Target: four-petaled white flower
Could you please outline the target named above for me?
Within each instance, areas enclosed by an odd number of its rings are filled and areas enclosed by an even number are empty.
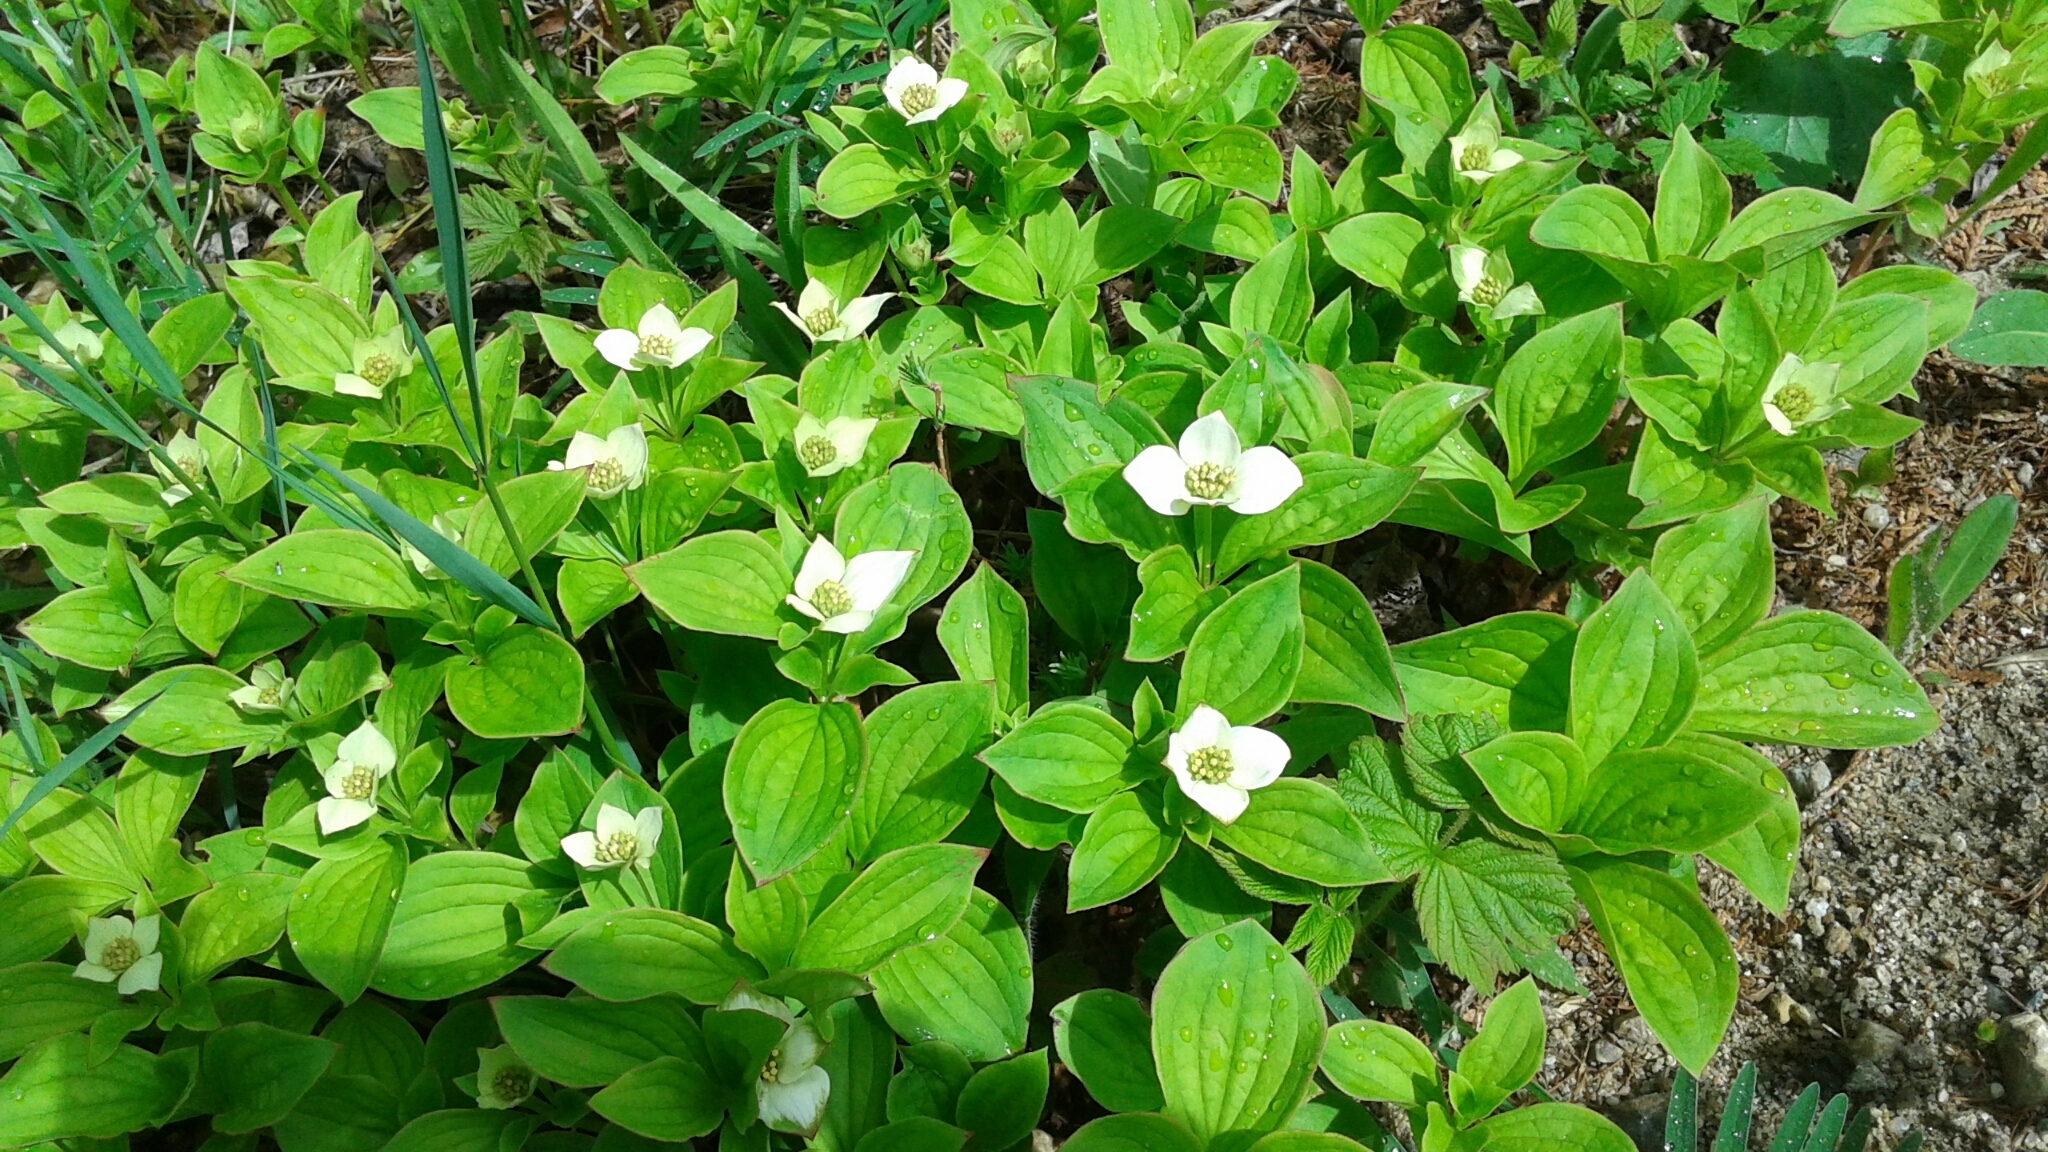
[[[682,328],[675,314],[666,304],[656,304],[644,313],[638,323],[637,332],[621,328],[612,328],[599,333],[594,342],[596,349],[605,360],[621,369],[635,370],[653,367],[675,368],[692,359],[712,343],[713,337],[707,330],[695,327]]]
[[[1505,250],[1491,252],[1471,245],[1454,245],[1450,251],[1450,265],[1460,300],[1477,308],[1486,309],[1493,320],[1505,320],[1524,315],[1542,314],[1544,307],[1532,285],[1515,283],[1513,269]]]
[[[1248,807],[1250,791],[1267,786],[1281,777],[1291,753],[1284,739],[1269,730],[1251,726],[1232,726],[1222,713],[1206,705],[1198,705],[1178,731],[1171,735],[1164,765],[1174,774],[1183,793],[1224,824],[1231,824]]]
[[[646,480],[648,465],[647,441],[642,426],[638,422],[616,428],[603,439],[581,430],[573,435],[564,461],[549,463],[549,471],[588,469],[587,486],[593,496],[602,499],[613,497],[626,490],[640,488]]]
[[[1777,367],[1763,394],[1761,402],[1765,419],[1779,435],[1791,435],[1796,429],[1817,423],[1846,409],[1849,405],[1835,395],[1841,365],[1831,362],[1806,363],[1796,354],[1787,353]]]
[[[76,320],[69,320],[59,326],[52,332],[61,348],[44,344],[38,350],[38,357],[48,367],[62,369],[70,367],[62,352],[68,351],[79,364],[89,364],[99,359],[104,353],[104,342],[101,336]]]
[[[118,992],[124,995],[159,989],[164,957],[157,950],[161,921],[156,914],[133,919],[118,915],[104,918],[89,918],[83,948],[86,959],[73,970],[76,977],[103,983],[117,983]]]
[[[893,294],[885,293],[858,297],[842,306],[828,287],[814,278],[805,285],[795,310],[779,300],[773,303],[800,328],[812,342],[843,341],[859,337],[873,324],[883,305]]]
[[[831,476],[859,462],[865,452],[871,433],[878,424],[878,419],[840,416],[823,423],[809,413],[802,413],[791,436],[796,455],[809,477],[818,478]]]
[[[1464,130],[1450,138],[1449,144],[1452,167],[1461,175],[1477,183],[1481,183],[1521,163],[1524,158],[1520,152],[1502,146],[1500,127],[1491,99],[1483,99],[1466,122]]]
[[[579,831],[562,838],[562,851],[583,868],[590,871],[603,871],[615,868],[646,868],[657,849],[664,822],[662,810],[655,806],[644,807],[634,814],[608,804],[600,805],[594,831]]]
[[[719,1006],[720,1011],[752,1010],[771,1017],[785,1025],[783,1034],[764,1061],[757,1086],[758,1118],[773,1130],[808,1134],[815,1130],[831,1091],[830,1075],[818,1064],[826,1046],[809,1018],[798,1019],[782,1000],[756,992],[743,982],[736,985]]]
[[[396,750],[373,722],[367,720],[340,742],[333,762],[322,774],[328,796],[317,803],[317,819],[321,835],[331,835],[366,822],[378,811],[376,797],[379,784],[396,768]]]
[[[882,90],[889,106],[903,116],[908,124],[917,124],[935,120],[967,95],[970,86],[965,80],[954,78],[942,79],[934,68],[913,55],[905,55],[894,64],[883,83]]]
[[[285,674],[284,666],[280,661],[270,660],[256,666],[250,673],[250,683],[229,693],[230,701],[245,712],[262,714],[283,712],[295,685],[294,679]]]
[[[1242,450],[1237,433],[1220,410],[1192,422],[1182,434],[1177,449],[1162,445],[1148,447],[1122,469],[1124,478],[1151,509],[1164,515],[1182,516],[1194,505],[1221,505],[1246,516],[1269,512],[1284,503],[1304,483],[1298,467],[1283,451],[1269,445]]]
[[[532,1068],[517,1056],[509,1046],[502,1046],[477,1050],[479,1060],[474,1097],[480,1109],[509,1110],[532,1096],[537,1077]]]
[[[165,450],[172,463],[189,478],[196,479],[201,475],[206,463],[204,451],[195,438],[181,430],[172,437]],[[162,460],[152,455],[150,464],[167,483],[160,495],[165,505],[174,506],[192,496],[192,489],[178,480],[177,474]]]
[[[380,335],[355,342],[352,349],[352,371],[337,374],[333,380],[336,394],[381,400],[386,385],[411,370],[412,356],[402,331],[393,329]]]
[[[810,544],[786,602],[800,613],[818,621],[822,631],[845,634],[861,632],[901,586],[916,555],[916,551],[870,551],[845,559],[831,542],[821,534]]]

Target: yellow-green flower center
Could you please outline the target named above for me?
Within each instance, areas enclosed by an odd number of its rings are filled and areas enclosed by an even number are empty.
[[[397,358],[389,353],[380,351],[365,357],[360,375],[373,386],[381,388],[398,374],[401,366]]]
[[[1188,754],[1188,774],[1194,781],[1205,784],[1218,784],[1226,782],[1230,777],[1233,766],[1232,756],[1229,750],[1221,747],[1198,748]]]
[[[1221,499],[1230,489],[1235,480],[1234,470],[1214,463],[1200,463],[1186,470],[1184,480],[1185,486],[1189,494],[1199,499],[1210,500]]]
[[[1788,420],[1796,424],[1805,420],[1812,415],[1818,402],[1805,386],[1797,384],[1791,384],[1780,390],[1774,400],[1775,405]]]
[[[779,1074],[779,1049],[770,1051],[763,1065],[760,1076],[761,1080],[765,1082],[775,1082]]]
[[[639,338],[639,351],[641,355],[650,358],[667,358],[672,356],[676,349],[676,340],[665,333],[642,334]]]
[[[821,583],[815,588],[810,598],[813,606],[827,619],[852,611],[854,604],[851,592],[838,582],[828,580]]]
[[[608,864],[633,862],[637,857],[639,845],[637,835],[630,832],[616,832],[611,835],[599,838],[595,845],[594,854],[599,861]]]
[[[99,962],[99,966],[116,973],[124,972],[141,959],[141,949],[131,937],[116,937],[107,943],[102,952]]]
[[[281,685],[273,683],[260,686],[257,695],[257,702],[262,705],[271,706],[276,706],[280,704],[282,698]]]
[[[1495,275],[1487,274],[1470,290],[1474,303],[1489,307],[1497,305],[1503,300],[1512,286]]]
[[[836,328],[840,322],[837,312],[829,307],[820,307],[803,314],[803,323],[810,334],[814,337],[820,337]]]
[[[590,467],[587,484],[601,490],[608,490],[620,487],[626,480],[624,465],[614,457],[595,461]]]
[[[376,780],[376,776],[369,768],[352,765],[349,772],[341,778],[339,798],[356,801],[367,801],[374,795]]]
[[[498,1099],[517,1102],[524,1099],[531,1093],[532,1077],[529,1071],[520,1067],[507,1067],[498,1071],[491,1081],[491,1092]]]
[[[1492,149],[1484,144],[1472,143],[1464,146],[1459,155],[1458,166],[1463,171],[1478,171],[1487,169],[1490,162]]]
[[[798,458],[806,469],[814,471],[828,466],[838,458],[837,446],[826,436],[812,436],[802,441],[797,450]]]
[[[914,84],[904,88],[900,98],[903,112],[907,116],[916,116],[933,108],[938,103],[938,92],[935,86],[928,84]]]

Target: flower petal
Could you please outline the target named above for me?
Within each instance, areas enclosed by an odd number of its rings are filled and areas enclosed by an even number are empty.
[[[811,335],[798,312],[782,301],[772,301],[773,306],[785,314],[795,328],[804,335],[807,340],[811,340]]]
[[[818,279],[810,279],[799,296],[796,313],[800,328],[803,327],[801,317],[820,309],[830,309],[836,314],[839,310],[837,300],[830,288]]]
[[[1179,441],[1178,455],[1185,466],[1190,468],[1206,463],[1225,468],[1235,468],[1241,452],[1241,443],[1236,431],[1222,412],[1217,411],[1194,421],[1183,432]]]
[[[1283,738],[1271,731],[1253,726],[1234,726],[1228,733],[1228,745],[1232,759],[1232,773],[1227,783],[1246,790],[1262,788],[1280,778],[1291,756],[1291,751]]]
[[[886,302],[892,298],[893,292],[858,297],[849,303],[840,311],[839,339],[853,339],[863,334],[874,322]]]
[[[837,417],[824,426],[824,433],[833,444],[836,451],[834,463],[843,468],[857,463],[864,455],[872,433],[880,421],[876,418],[861,418]]]
[[[602,840],[621,834],[633,835],[637,834],[637,825],[632,814],[621,808],[608,804],[602,804],[595,820],[595,833]]]
[[[338,373],[334,381],[334,390],[336,394],[376,400],[383,398],[383,388],[354,373]]]
[[[1488,163],[1489,174],[1502,172],[1522,162],[1523,157],[1519,152],[1505,148],[1496,148],[1492,153]]]
[[[860,553],[848,562],[843,583],[850,595],[855,609],[872,613],[886,604],[902,584],[917,554],[914,550],[891,550]]]
[[[1770,427],[1780,435],[1789,436],[1794,432],[1795,427],[1791,420],[1773,403],[1767,400],[1762,405],[1764,415]]]
[[[815,1027],[806,1019],[794,1022],[785,1033],[778,1045],[778,1079],[785,1083],[799,1079],[816,1065],[825,1047]]]
[[[935,108],[941,113],[959,103],[969,93],[969,83],[962,78],[948,77],[940,80],[937,85],[938,98]]]
[[[1161,515],[1174,516],[1184,515],[1189,509],[1189,495],[1185,486],[1186,464],[1174,449],[1163,445],[1154,445],[1145,449],[1122,470],[1123,478],[1138,494],[1148,507]]]
[[[800,613],[815,620],[821,621],[825,619],[824,615],[807,600],[801,598],[792,593],[785,596],[785,603]]]
[[[661,807],[649,806],[638,810],[634,817],[635,832],[638,844],[638,857],[642,860],[650,858],[657,849],[664,827],[664,817]]]
[[[74,977],[101,983],[113,983],[119,978],[117,973],[103,967],[98,964],[88,960],[80,963],[74,969]]]
[[[148,954],[157,951],[161,924],[161,915],[150,915],[137,918],[133,924],[131,937],[141,953]]]
[[[1220,711],[1206,704],[1198,704],[1175,734],[1180,737],[1188,750],[1226,746],[1231,728],[1229,721]]]
[[[770,1127],[785,1131],[810,1132],[816,1127],[829,1097],[831,1086],[829,1075],[824,1069],[814,1067],[793,1081],[761,1082],[759,1093],[759,1116],[761,1121]]]
[[[624,329],[612,328],[599,333],[593,341],[595,348],[602,357],[617,368],[629,370],[637,368],[634,359],[639,349],[639,338],[636,333]]]
[[[365,801],[328,797],[320,800],[317,805],[317,820],[320,833],[324,836],[334,834],[367,822],[376,811],[375,805]]]
[[[365,721],[343,739],[336,751],[337,758],[369,769],[379,777],[386,775],[396,767],[396,753],[391,743],[371,721]]]
[[[840,634],[854,634],[866,630],[876,614],[871,610],[855,609],[824,620],[819,626],[820,630]]]
[[[96,963],[109,943],[116,939],[129,938],[132,934],[133,924],[127,917],[116,916],[104,918],[89,918],[87,925],[87,932],[83,947],[86,957]]]
[[[1241,515],[1256,515],[1271,511],[1282,504],[1303,485],[1303,477],[1296,463],[1279,449],[1269,446],[1260,446],[1245,452],[1238,462],[1234,495],[1228,507]]]
[[[633,490],[641,487],[647,477],[648,461],[648,451],[647,440],[642,426],[637,422],[614,429],[606,438],[606,442],[615,459],[620,463],[626,477],[626,487]]]
[[[716,339],[708,330],[692,326],[682,330],[677,339],[676,352],[673,358],[676,365],[690,361],[706,349]]]
[[[758,992],[742,980],[736,983],[718,1006],[719,1011],[753,1011],[772,1017],[786,1025],[793,1023],[794,1015],[783,1000]]]
[[[664,336],[673,341],[680,338],[682,330],[675,312],[665,303],[657,303],[644,312],[637,325],[639,337]]]
[[[120,994],[130,995],[143,991],[153,991],[159,988],[164,959],[163,953],[151,953],[138,960],[122,973],[116,989]]]
[[[1231,783],[1208,784],[1197,782],[1187,778],[1179,778],[1178,782],[1183,792],[1199,806],[1224,824],[1232,824],[1249,805],[1249,794]]]
[[[594,833],[587,831],[578,831],[562,838],[560,846],[564,854],[580,866],[589,870],[599,870],[610,865],[600,863],[597,859],[595,850],[597,841]]]
[[[1469,245],[1456,245],[1450,251],[1451,271],[1462,301],[1470,302],[1470,293],[1484,278],[1487,255],[1484,249]]]
[[[1492,319],[1505,320],[1524,315],[1541,315],[1545,309],[1533,286],[1528,284],[1520,284],[1513,287],[1491,311]]]
[[[613,452],[608,442],[588,432],[578,431],[573,435],[565,457],[565,466],[570,469],[586,468],[600,461],[611,458]]]
[[[808,601],[819,585],[827,581],[842,582],[847,572],[847,563],[827,536],[821,535],[812,540],[794,580],[793,589],[797,597]]]

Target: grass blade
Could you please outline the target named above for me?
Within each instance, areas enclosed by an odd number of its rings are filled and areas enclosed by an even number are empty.
[[[628,137],[621,137],[621,144],[631,160],[667,192],[695,219],[709,230],[723,244],[759,259],[784,280],[790,279],[782,251],[759,232]]]
[[[1664,1152],[1694,1152],[1697,1146],[1697,1104],[1698,1082],[1687,1070],[1680,1068],[1675,1077],[1667,1110],[1664,1140]]]
[[[0,824],[0,837],[4,837],[22,817],[113,742],[131,724],[161,698],[163,694],[182,680],[182,675],[166,685],[164,689],[146,699],[129,712],[105,726],[84,741],[61,761],[38,779],[25,798]],[[27,738],[22,742],[26,749]]]
[[[1819,1107],[1819,1085],[1810,1083],[1788,1110],[1775,1137],[1769,1147],[1769,1152],[1799,1152],[1812,1128],[1815,1115]]]
[[[1804,1146],[1802,1152],[1835,1152],[1836,1142],[1841,1133],[1847,1118],[1849,1102],[1847,1096],[1839,1094],[1831,1098]]]
[[[490,434],[483,417],[480,380],[475,351],[475,322],[465,238],[460,216],[459,189],[423,25],[416,18],[414,32],[416,65],[421,95],[422,125],[432,205],[440,244],[440,251],[449,315],[469,392],[476,439],[474,459],[480,471],[487,468],[494,455]],[[435,359],[424,340],[419,345],[429,364]]]
[[[1753,1061],[1743,1065],[1730,1087],[1711,1152],[1746,1152],[1752,1120],[1757,1069]]]

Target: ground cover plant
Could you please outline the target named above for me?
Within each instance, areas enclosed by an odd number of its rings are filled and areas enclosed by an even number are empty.
[[[1741,976],[1697,875],[1717,867],[1782,915],[1799,853],[1800,813],[1765,744],[1856,749],[1916,742],[1940,722],[1906,663],[1996,563],[2016,513],[1995,499],[1899,563],[1886,636],[1827,610],[1774,610],[1773,504],[1831,510],[1830,470],[1880,484],[1924,358],[1946,345],[1993,365],[2040,361],[2039,292],[1994,296],[1911,261],[1868,270],[1883,245],[1910,255],[2040,160],[2048,28],[2037,5],[1948,10],[1855,0],[1830,14],[1552,5],[1541,38],[1512,5],[1487,8],[1518,49],[1512,81],[1435,28],[1359,4],[1364,114],[1330,163],[1273,143],[1294,72],[1258,49],[1270,22],[1201,20],[1186,0],[600,6],[585,57],[519,7],[447,2],[373,13],[307,0],[205,13],[5,0],[0,531],[11,548],[0,847],[0,1148],[167,1139],[311,1152],[450,1147],[615,1152],[658,1144],[865,1151],[1030,1148],[1037,1128],[1087,1150],[1628,1149],[1614,1123],[1544,1092],[1541,985],[1577,986],[1557,939],[1589,920],[1658,1042],[1693,1076],[1716,1057]],[[1824,38],[1876,37],[1914,53],[1915,97],[1883,119],[1860,167],[1787,183],[1709,115],[1632,113],[1710,84],[1681,28],[1832,69]],[[1468,583],[1420,634],[1390,643],[1358,575],[1386,554],[1429,554]],[[375,140],[385,179],[341,191],[338,158]],[[1463,983],[1491,1004],[1468,1020],[1444,996]],[[306,83],[357,85],[329,107]]]

